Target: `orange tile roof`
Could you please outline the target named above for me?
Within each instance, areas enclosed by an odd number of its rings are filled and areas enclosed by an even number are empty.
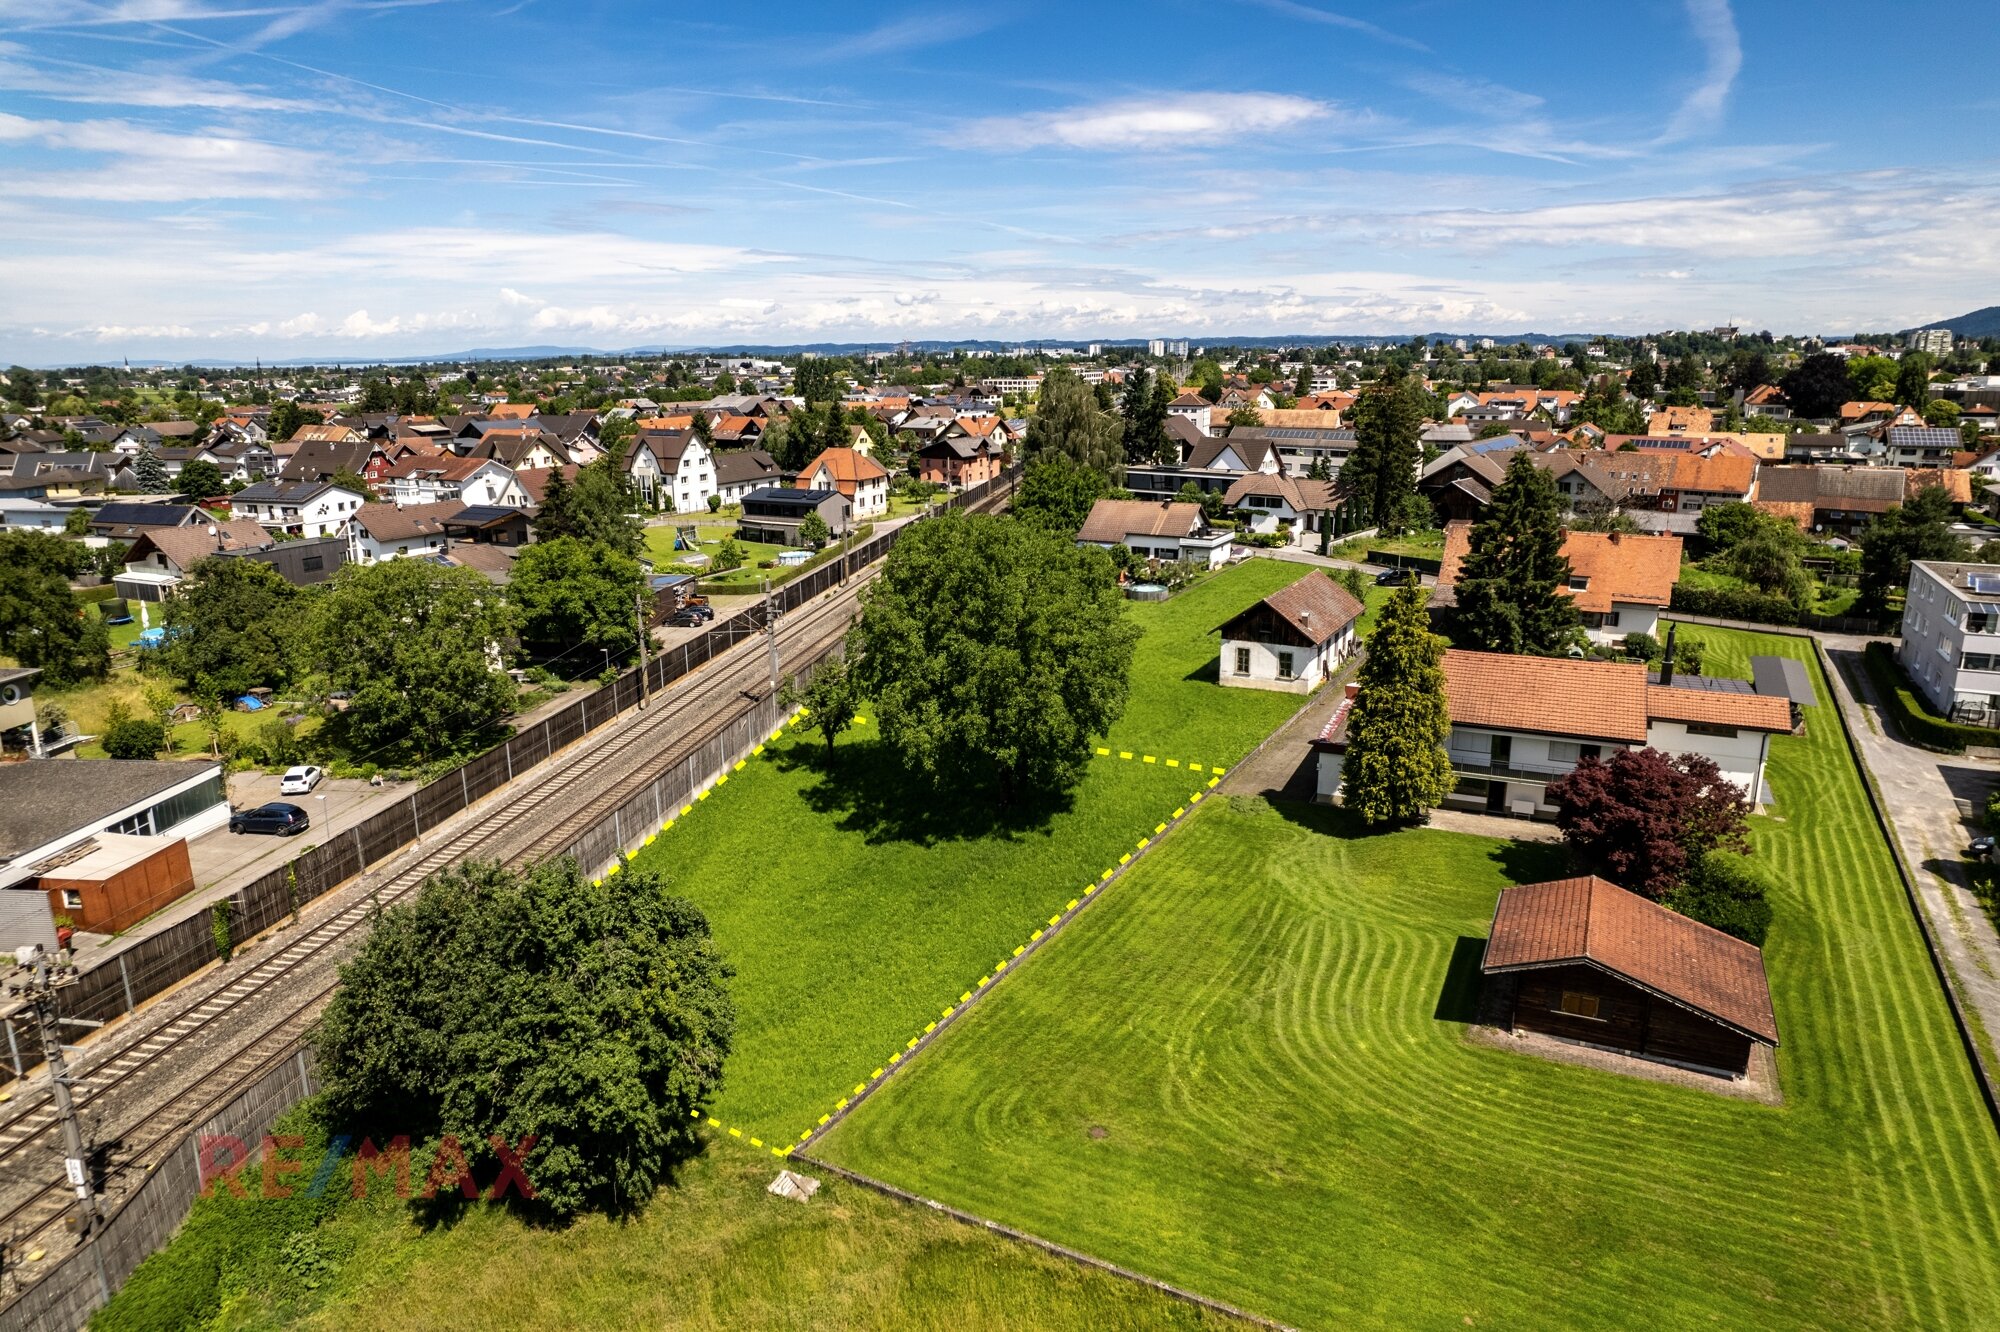
[[[686,429],[692,427],[693,419],[691,413],[682,415],[641,418],[636,423],[638,429],[642,431],[656,430],[661,431],[669,431]]]
[[[859,482],[886,478],[889,474],[886,468],[872,458],[851,448],[837,447],[825,449],[799,472],[799,484],[803,487],[823,469],[831,475],[836,487],[851,495],[852,488]]]
[[[1839,416],[1842,422],[1853,422],[1875,413],[1894,413],[1896,409],[1895,404],[1875,401],[1850,401],[1842,404],[1839,410]]]
[[[1790,708],[1787,700],[1777,696],[1664,686],[1649,684],[1647,688],[1647,712],[1651,720],[1726,726],[1777,733],[1788,733],[1791,729]]]
[[[955,418],[957,426],[967,435],[976,438],[991,434],[1000,423],[1000,417],[987,415],[961,416]]]
[[[1682,538],[1671,536],[1571,532],[1565,535],[1563,553],[1569,560],[1574,574],[1587,580],[1585,588],[1569,591],[1580,611],[1599,613],[1611,611],[1614,602],[1667,606],[1681,572]],[[1446,525],[1439,586],[1454,586],[1470,546],[1471,522],[1459,519]]]
[[[1777,1045],[1778,1032],[1760,949],[1594,876],[1518,886],[1501,892],[1483,961],[1483,971],[1513,971],[1582,962],[1595,964],[1667,999],[1693,1009],[1766,1044]]]
[[[486,419],[507,420],[524,420],[536,415],[537,409],[533,403],[505,403],[495,405],[487,409]]]
[[[1905,494],[1912,499],[1922,490],[1931,486],[1943,487],[1952,503],[1969,504],[1973,498],[1970,472],[1961,468],[1941,469],[1905,468]]]
[[[1445,653],[1443,665],[1450,716],[1454,724],[1639,744],[1647,738],[1646,669],[1640,664],[1496,654],[1451,649]]]

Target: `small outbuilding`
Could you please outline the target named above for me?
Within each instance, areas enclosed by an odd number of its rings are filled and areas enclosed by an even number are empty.
[[[1222,644],[1218,679],[1222,685],[1307,693],[1331,677],[1356,649],[1358,620],[1366,609],[1361,601],[1326,575],[1315,571],[1238,614],[1220,628]]]
[[[40,890],[48,896],[51,912],[68,917],[78,929],[102,933],[119,933],[196,888],[186,839],[178,837],[140,836],[103,832],[37,867]]]
[[[1776,1047],[1779,1038],[1760,949],[1591,875],[1516,887],[1502,891],[1481,966],[1489,984],[1502,983],[1508,1023],[1515,1029],[1730,1078],[1744,1078],[1754,1046]]]

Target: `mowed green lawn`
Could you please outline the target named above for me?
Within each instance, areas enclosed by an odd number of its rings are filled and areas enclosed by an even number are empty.
[[[1364,838],[1337,812],[1244,799],[1209,802],[1098,903],[816,1147],[826,1158],[1228,1301],[1304,1326],[1715,1327],[1990,1326],[2000,1305],[2000,1151],[1829,704],[1808,711],[1809,735],[1774,744],[1775,817],[1756,819],[1755,842],[1777,885],[1767,959],[1781,1032],[1779,1108],[1547,1061],[1467,1041],[1468,986],[1499,888],[1556,872],[1553,851],[1426,829]],[[1745,674],[1751,651],[1810,657],[1803,641],[1702,628],[1711,672]]]
[[[774,1145],[794,1141],[995,967],[1201,787],[1201,778],[1155,766],[1098,757],[1066,809],[1011,821],[970,797],[937,796],[905,777],[871,722],[844,732],[832,764],[817,733],[795,728],[641,854],[636,867],[656,866],[703,909],[736,974],[731,987],[739,1012],[738,1034],[714,1117]]]
[[[1127,602],[1127,614],[1144,632],[1132,669],[1132,696],[1124,717],[1112,727],[1110,739],[1120,747],[1226,766],[1243,757],[1305,702],[1300,696],[1261,689],[1219,687],[1220,641],[1216,630],[1236,613],[1307,575],[1326,576],[1315,567],[1268,558],[1254,558],[1217,573],[1164,602]],[[1386,601],[1389,589],[1369,587],[1363,635],[1375,609]]]

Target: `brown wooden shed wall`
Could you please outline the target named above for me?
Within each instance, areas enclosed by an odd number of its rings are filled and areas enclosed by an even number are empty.
[[[186,840],[177,839],[147,857],[129,865],[104,880],[66,878],[62,869],[40,877],[39,884],[48,894],[53,912],[69,916],[80,930],[114,933],[122,931],[194,889],[195,884]],[[82,908],[66,908],[61,894],[66,888],[81,893]]]
[[[1513,1021],[1519,1028],[1647,1056],[1742,1074],[1747,1068],[1751,1039],[1682,1006],[1669,1002],[1592,966],[1572,965],[1520,972]],[[1599,1018],[1592,1019],[1561,1012],[1561,1000],[1565,990],[1596,995],[1600,1000]]]

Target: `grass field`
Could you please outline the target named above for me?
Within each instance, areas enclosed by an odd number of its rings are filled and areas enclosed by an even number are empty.
[[[1829,704],[1808,711],[1809,735],[1774,744],[1775,815],[1755,820],[1755,844],[1776,883],[1768,963],[1780,1027],[1781,1108],[1549,1062],[1466,1040],[1470,980],[1498,888],[1554,872],[1550,850],[1425,829],[1363,838],[1337,812],[1244,799],[1209,802],[1117,887],[818,1145],[829,1159],[1249,1308],[1306,1326],[1725,1327],[1986,1326],[2000,1298],[2000,1151]],[[1711,673],[1746,674],[1751,651],[1808,656],[1804,642],[1704,628]]]
[[[201,1250],[223,1255],[220,1310],[185,1327],[234,1331],[283,1326],[385,1332],[482,1328],[556,1332],[573,1328],[723,1330],[832,1328],[909,1329],[1189,1329],[1237,1326],[1117,1278],[1084,1269],[831,1178],[809,1205],[764,1194],[774,1170],[769,1160],[720,1145],[682,1170],[678,1183],[629,1224],[592,1217],[564,1231],[529,1227],[498,1208],[473,1208],[451,1225],[423,1227],[394,1199],[343,1200],[315,1225],[263,1224],[230,1214],[291,1205],[221,1199],[202,1203],[171,1249],[149,1261],[97,1325],[173,1332],[165,1310],[188,1304],[188,1281],[216,1279]]]

